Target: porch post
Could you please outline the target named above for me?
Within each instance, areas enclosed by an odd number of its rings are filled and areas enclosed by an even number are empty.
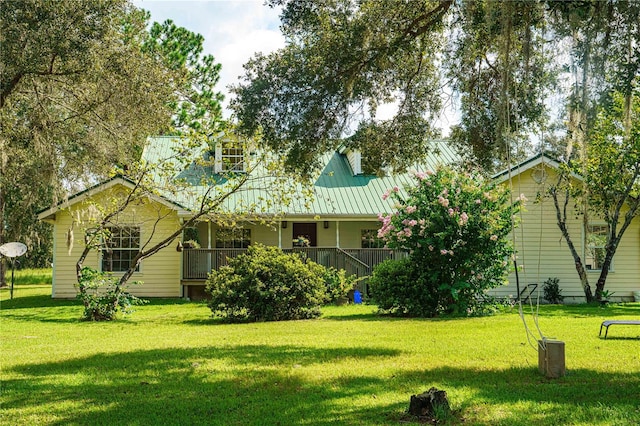
[[[339,248],[340,248],[340,233],[339,220],[336,220],[336,247]]]
[[[180,252],[180,288],[181,298],[186,298],[188,297],[186,286],[182,284],[182,280],[184,279],[184,253]],[[179,237],[179,241],[182,241],[184,236],[184,229]],[[182,226],[184,222],[184,219],[180,216],[179,221],[180,225]],[[54,241],[55,243],[55,239],[54,237]],[[55,232],[54,235],[56,235]],[[54,252],[55,254],[55,249]]]
[[[212,266],[212,258],[211,247],[212,249],[211,240],[212,233],[211,226],[211,221],[207,221],[207,234],[208,232],[207,239],[207,243],[208,241],[207,247],[209,250],[207,256],[207,270],[211,272]]]
[[[279,221],[278,224],[278,248],[282,249],[282,221]]]

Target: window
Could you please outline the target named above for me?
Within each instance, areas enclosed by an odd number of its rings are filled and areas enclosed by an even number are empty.
[[[223,229],[219,229],[216,234],[216,248],[246,248],[250,245],[251,235],[250,229],[232,228],[225,228]]]
[[[224,141],[216,146],[215,155],[215,168],[217,173],[224,172],[241,172],[245,170],[245,166],[244,149],[242,144],[232,141]]]
[[[384,248],[385,244],[384,240],[380,239],[378,236],[378,230],[374,229],[361,229],[361,248]]]
[[[588,225],[587,232],[587,243],[585,261],[587,269],[592,270],[601,270],[605,259],[606,251],[605,247],[607,239],[608,229],[608,225]]]
[[[227,147],[222,147],[222,166],[224,171],[244,171],[244,156],[242,147],[232,146]]]
[[[123,272],[129,269],[132,264],[135,257],[138,253],[140,248],[140,227],[126,227],[111,227],[107,228],[109,235],[106,239],[102,253],[102,271]],[[139,267],[136,267],[136,271],[139,271]]]

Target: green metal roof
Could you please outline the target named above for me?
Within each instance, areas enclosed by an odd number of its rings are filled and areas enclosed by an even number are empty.
[[[408,167],[409,172],[381,177],[372,175],[353,175],[346,155],[338,152],[329,153],[321,158],[324,166],[312,185],[314,197],[311,201],[294,198],[289,205],[268,205],[267,201],[275,198],[270,190],[266,189],[274,180],[265,169],[257,169],[251,174],[257,178],[257,184],[253,183],[227,198],[221,209],[227,211],[244,212],[249,204],[256,206],[254,212],[268,214],[283,213],[287,216],[351,217],[374,218],[379,213],[387,213],[392,211],[393,202],[389,199],[383,201],[382,194],[387,190],[396,186],[401,189],[413,183],[413,174],[417,171],[434,170],[438,165],[455,163],[459,158],[445,141],[435,141],[433,151],[424,164]],[[195,167],[196,160],[208,149],[205,145],[181,153],[183,157],[193,162],[193,166],[175,173],[174,177],[182,177],[192,183],[195,193],[203,194],[207,187],[200,185],[200,180],[203,176],[214,177],[212,167]],[[144,159],[151,164],[156,164],[168,157],[176,155],[180,142],[175,136],[150,138],[143,155]],[[195,210],[195,195],[185,193],[175,194],[163,193],[164,198],[172,199],[176,204]],[[292,193],[302,194],[302,186],[293,179],[284,185]],[[219,181],[218,189],[222,191],[228,180],[218,175]]]

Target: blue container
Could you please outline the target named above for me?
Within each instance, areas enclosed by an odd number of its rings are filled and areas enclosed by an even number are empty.
[[[361,304],[362,302],[362,297],[360,291],[356,290],[354,292],[353,298],[354,304]]]

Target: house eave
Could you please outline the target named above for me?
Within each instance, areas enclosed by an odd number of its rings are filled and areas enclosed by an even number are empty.
[[[250,215],[254,218],[272,218],[275,222],[282,221],[306,221],[310,222],[315,221],[367,221],[378,220],[377,215],[379,213],[363,214],[350,214],[346,213],[342,214],[318,214],[314,213],[304,214],[294,213],[290,214],[276,215],[266,213]],[[189,219],[195,215],[193,212],[186,210],[179,210],[177,214],[180,219]],[[204,218],[212,216],[209,215]]]
[[[40,211],[37,216],[37,219],[48,223],[54,223],[56,218],[56,213],[61,210],[67,209],[76,204],[85,200],[89,199],[99,193],[117,185],[121,185],[131,189],[135,188],[135,184],[131,181],[120,176],[116,176],[75,194],[66,200],[56,205],[45,210]],[[182,209],[182,207],[160,196],[153,195],[149,195],[148,198],[154,201],[162,204],[172,209]]]
[[[491,179],[499,183],[503,183],[509,180],[511,177],[516,176],[536,167],[542,166],[545,167],[549,167],[557,170],[561,167],[561,162],[542,153],[529,158],[514,166],[501,171],[493,175]],[[582,180],[581,176],[572,172],[571,175],[574,179]]]

